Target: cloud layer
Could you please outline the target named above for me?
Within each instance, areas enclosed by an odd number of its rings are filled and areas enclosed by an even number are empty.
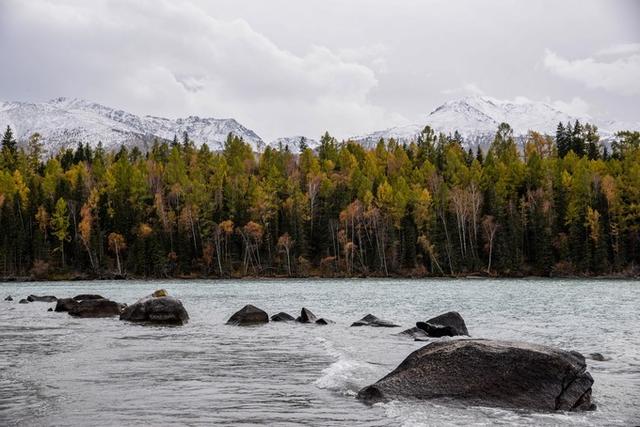
[[[628,45],[617,46],[601,51],[601,55],[624,55],[608,61],[591,57],[573,60],[567,59],[550,50],[545,51],[544,64],[549,70],[562,77],[580,82],[590,88],[599,88],[623,95],[635,95],[640,94],[640,55],[637,51],[637,43]]]
[[[145,0],[133,3],[124,0],[87,2],[70,0],[56,1],[10,1],[6,23],[14,41],[30,53],[10,75],[1,75],[6,79],[42,82],[41,91],[53,96],[79,96],[144,113],[180,117],[186,110],[193,114],[222,117],[232,116],[269,138],[280,135],[284,121],[290,133],[319,135],[327,128],[340,135],[346,135],[385,124],[396,124],[404,119],[371,103],[368,98],[370,92],[378,83],[375,71],[363,62],[370,62],[372,54],[379,56],[383,49],[379,46],[335,52],[322,46],[312,46],[303,54],[297,55],[281,48],[242,20],[225,20],[214,18],[190,2]],[[50,64],[45,81],[35,76]],[[27,31],[34,28],[38,30],[36,38]],[[373,65],[383,67],[384,63],[378,60]]]

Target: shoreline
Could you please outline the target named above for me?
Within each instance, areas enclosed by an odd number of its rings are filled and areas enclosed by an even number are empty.
[[[252,275],[223,277],[215,276],[179,276],[162,278],[158,277],[128,276],[123,277],[107,276],[83,276],[75,275],[67,277],[56,276],[45,278],[36,278],[29,276],[22,277],[18,276],[0,277],[0,284],[10,283],[65,282],[100,281],[139,281],[152,282],[175,281],[227,281],[231,280],[244,281],[267,281],[276,280],[280,281],[299,280],[328,280],[332,279],[339,280],[374,280],[378,279],[423,280],[464,280],[475,281],[512,279],[525,280],[640,280],[640,275],[625,274],[603,275],[578,275],[556,276],[522,275],[482,275],[470,273],[452,276],[444,276],[430,275],[426,276],[406,275],[391,275],[387,276],[371,275],[343,276],[338,275],[332,276],[314,275],[310,276],[264,275]]]

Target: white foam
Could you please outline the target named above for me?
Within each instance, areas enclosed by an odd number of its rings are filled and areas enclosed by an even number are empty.
[[[314,383],[318,388],[325,389],[351,396],[355,396],[360,389],[370,382],[374,368],[371,364],[352,359],[339,350],[329,341],[323,338],[317,338],[323,345],[326,351],[337,360],[328,367],[323,370],[321,375]]]

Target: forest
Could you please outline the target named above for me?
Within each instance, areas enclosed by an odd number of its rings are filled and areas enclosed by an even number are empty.
[[[411,144],[382,139],[371,150],[351,141],[339,142],[326,132],[315,151],[301,141],[298,155],[286,147],[255,153],[241,139],[229,134],[223,151],[215,152],[190,140],[187,134],[170,142],[154,140],[147,150],[123,146],[116,152],[82,143],[54,154],[45,153],[40,134],[18,143],[9,127],[3,134],[0,161],[0,278],[64,279],[77,278],[166,278],[405,276],[409,277],[479,275],[502,276],[570,276],[637,275],[640,262],[640,132],[619,132],[613,141],[603,145],[595,125],[576,123],[559,124],[555,137],[532,132],[525,138],[515,138],[509,124],[500,124],[488,149],[465,150],[461,136],[437,134],[427,126]]]

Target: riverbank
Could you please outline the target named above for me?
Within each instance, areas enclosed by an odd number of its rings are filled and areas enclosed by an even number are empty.
[[[263,280],[338,279],[406,279],[410,280],[421,279],[467,279],[471,280],[494,279],[522,279],[526,280],[549,279],[562,279],[575,280],[584,279],[607,280],[640,280],[640,274],[634,270],[604,275],[584,274],[541,276],[543,275],[528,275],[521,273],[499,274],[488,274],[484,272],[467,272],[456,275],[403,274],[375,275],[350,275],[334,274],[330,275],[312,274],[303,276],[297,275],[233,275],[225,276],[193,274],[164,277],[148,276],[148,277],[125,274],[121,275],[117,274],[92,275],[77,273],[62,273],[40,278],[32,276],[16,276],[0,277],[0,283],[17,282],[57,282],[80,281],[156,281],[177,280],[181,281],[200,280]]]

